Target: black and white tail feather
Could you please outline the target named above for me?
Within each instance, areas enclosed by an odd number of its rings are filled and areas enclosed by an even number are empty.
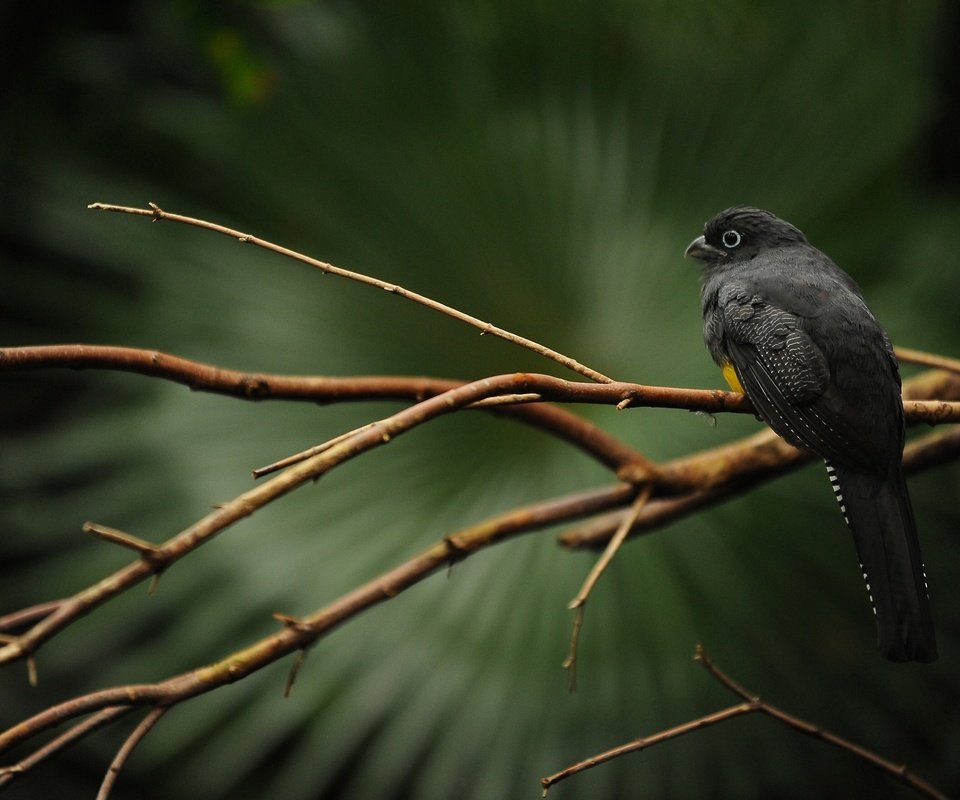
[[[887,475],[865,474],[826,462],[828,477],[845,519],[852,533],[877,624],[879,649],[889,660],[931,662],[937,659],[937,649],[928,599],[926,579],[912,508],[899,465]]]

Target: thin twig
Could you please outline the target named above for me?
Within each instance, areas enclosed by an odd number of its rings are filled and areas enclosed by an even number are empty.
[[[119,774],[133,750],[170,707],[164,706],[157,706],[152,709],[141,721],[126,739],[111,763],[104,778],[97,796],[96,800],[107,800]]]
[[[138,553],[144,558],[148,559],[157,556],[159,549],[153,544],[126,532],[88,521],[82,525],[83,532],[88,533],[108,542],[133,550]]]
[[[166,569],[185,555],[258,509],[353,458],[437,417],[450,413],[486,397],[526,391],[533,382],[546,393],[565,389],[569,383],[556,378],[516,374],[491,377],[460,386],[404,409],[276,476],[231,500],[157,547],[149,559],[139,559],[62,603],[57,609],[14,640],[0,646],[0,664],[28,656],[44,642],[64,627],[112,597],[149,577]],[[589,384],[574,384],[589,388],[606,388]]]
[[[547,797],[549,788],[562,780],[616,758],[748,713],[759,712],[778,720],[794,730],[839,748],[874,766],[919,793],[935,800],[946,800],[946,796],[939,790],[906,769],[905,765],[898,765],[861,746],[765,702],[723,672],[709,659],[701,646],[697,645],[694,658],[701,663],[714,678],[729,690],[741,698],[744,702],[698,718],[649,736],[639,738],[581,761],[542,779],[543,797]]]
[[[295,683],[306,657],[307,651],[305,647],[297,652],[288,674],[283,693],[283,698],[289,698],[292,692]]]
[[[15,764],[7,767],[0,768],[0,788],[4,787],[50,757],[60,752],[104,726],[133,711],[134,707],[109,706],[70,727],[67,731],[54,738]]]
[[[874,766],[922,795],[939,800],[947,800],[945,794],[911,772],[902,764],[897,764],[882,757],[872,751],[814,724],[786,712],[763,701],[720,670],[706,654],[702,646],[697,645],[695,659],[704,665],[709,673],[729,690],[755,706],[755,709],[783,723],[794,730],[844,750]]]
[[[631,527],[628,538],[656,530],[705,508],[728,500],[814,460],[814,454],[793,448],[771,431],[765,431],[747,439],[660,465],[658,479],[668,486],[676,479],[678,485],[695,485],[691,479],[697,474],[704,488],[682,491],[674,495],[651,498]],[[903,453],[903,471],[909,476],[955,461],[960,457],[960,427],[951,427],[908,442]],[[625,509],[617,509],[564,531],[559,538],[561,545],[574,549],[595,549],[605,546],[618,527],[625,513]]]
[[[0,631],[11,631],[31,625],[55,612],[64,603],[65,598],[41,603],[0,616]],[[6,636],[0,635],[0,641],[13,640],[15,636]]]
[[[587,600],[600,577],[607,568],[625,540],[634,523],[649,499],[652,491],[652,485],[648,483],[642,489],[624,515],[617,530],[608,543],[606,548],[589,573],[580,590],[567,607],[575,611],[575,615],[568,654],[562,665],[568,672],[568,688],[572,693],[576,686],[576,670],[579,639],[583,624]]]
[[[648,748],[652,746],[686,734],[696,730],[702,729],[757,710],[748,703],[741,703],[701,717],[645,737],[641,737],[590,757],[567,767],[549,776],[542,778],[540,782],[543,789],[542,797],[547,798],[550,787],[569,777],[619,757]]]
[[[264,466],[252,470],[253,477],[257,479],[306,460],[349,438],[356,433],[378,423],[372,422],[332,438],[320,444],[290,455]],[[496,407],[538,402],[544,397],[538,393],[522,394],[504,395],[488,398],[466,406],[465,409],[488,409]]]
[[[234,682],[295,651],[304,648],[365,610],[391,599],[435,572],[475,552],[512,537],[553,525],[558,521],[591,514],[626,502],[636,491],[632,485],[620,483],[522,507],[445,536],[428,549],[357,588],[307,617],[295,618],[296,624],[285,624],[282,630],[261,639],[213,664],[152,684],[124,685],[85,694],[46,709],[0,733],[0,753],[67,720],[111,706],[171,705]]]
[[[305,450],[285,457],[262,467],[252,469],[252,476],[257,479],[281,470],[293,465],[307,460],[312,457],[328,450],[334,446],[347,440],[351,437],[383,421],[381,419],[346,432]]]
[[[958,374],[960,374],[960,359],[951,358],[919,350],[897,346],[895,349],[896,354],[899,361],[944,370]]]
[[[652,488],[648,483],[639,494],[625,514],[623,520],[601,556],[594,565],[576,596],[567,607],[572,610],[582,607],[586,604],[590,594],[600,577],[607,568],[622,544],[631,526],[640,514],[650,497]]]
[[[154,203],[150,203],[147,209],[92,202],[87,208],[150,217],[155,220],[166,220],[193,226],[225,235],[244,243],[248,243],[319,269],[324,273],[334,275],[375,287],[404,298],[451,317],[479,329],[482,334],[495,336],[530,350],[590,379],[599,383],[611,383],[612,379],[570,357],[527,338],[518,335],[418,293],[397,285],[353,271],[341,268],[268,241],[212,222],[164,211]]]
[[[421,401],[464,385],[464,381],[414,376],[362,376],[340,377],[266,374],[235,371],[152,350],[104,345],[63,344],[0,348],[0,370],[21,370],[50,368],[118,370],[176,382],[193,390],[221,394],[250,401],[283,400],[334,403],[390,399]],[[616,468],[635,461],[642,470],[646,463],[644,457],[597,426],[564,409],[541,404],[488,407],[486,400],[466,406],[515,419],[550,433],[580,448],[605,465]],[[616,403],[626,393],[632,393],[638,405],[687,408],[691,402],[695,408],[712,411],[727,410],[745,412],[752,408],[742,395],[717,391],[673,389],[629,384],[594,385],[561,381],[553,384],[553,400],[562,400],[557,391],[578,389],[576,402]],[[506,393],[500,396],[516,397],[516,393]],[[589,394],[599,388],[601,394]]]

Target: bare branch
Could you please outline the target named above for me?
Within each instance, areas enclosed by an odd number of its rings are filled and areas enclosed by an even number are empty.
[[[379,288],[451,317],[479,329],[482,335],[487,334],[500,338],[530,350],[590,379],[599,383],[610,383],[612,379],[582,364],[574,359],[531,340],[517,335],[411,290],[353,271],[341,268],[268,241],[215,223],[163,211],[155,203],[150,203],[150,209],[127,207],[101,203],[91,203],[87,208],[150,217],[154,220],[166,220],[201,228],[231,237],[242,243],[248,243],[319,269],[324,273],[334,275]]]
[[[519,534],[549,526],[558,521],[591,514],[625,502],[635,494],[636,488],[628,484],[617,484],[610,487],[583,492],[520,508],[446,536],[425,551],[352,591],[308,617],[297,618],[297,624],[285,624],[281,631],[262,639],[214,664],[175,676],[159,683],[121,686],[89,693],[51,707],[0,733],[0,752],[73,718],[114,706],[172,705],[240,679],[296,650],[302,650],[346,621],[373,606],[390,599],[448,564],[454,563],[474,552]]]
[[[588,402],[610,402],[628,395],[646,404],[712,410],[745,411],[750,407],[742,396],[722,392],[615,384],[574,383],[543,375],[516,374],[490,377],[446,390],[354,434],[348,438],[241,495],[212,512],[152,551],[149,559],[141,558],[61,603],[52,612],[15,639],[0,646],[0,663],[30,656],[40,644],[100,604],[166,568],[240,519],[343,463],[439,415],[449,413],[488,397],[529,392],[532,388],[546,398]],[[609,438],[602,444],[602,458],[616,459],[617,474],[631,482],[651,481],[656,490],[669,494],[696,492],[691,498],[665,506],[651,499],[642,514],[661,514],[661,521],[710,500],[713,487],[724,484],[728,492],[789,468],[805,456],[769,432],[748,441],[655,467],[630,449],[611,447]],[[529,413],[539,408],[538,423],[551,419],[543,427],[558,424],[549,414],[559,410],[528,406],[512,408],[511,413]],[[583,445],[597,443],[596,428],[579,426],[571,440]],[[949,417],[941,412],[945,405],[960,417],[960,403],[927,402],[940,421]],[[919,376],[926,387],[947,385]],[[0,365],[9,363],[4,351],[0,351]],[[23,355],[22,349],[14,349],[15,355]]]
[[[696,487],[695,476],[700,476],[705,488],[693,488],[672,496],[652,498],[641,511],[630,530],[628,538],[655,530],[705,508],[730,499],[814,460],[816,456],[792,447],[768,430],[738,442],[661,465],[658,471],[659,480],[668,483],[677,475],[680,483]],[[960,428],[948,428],[908,443],[904,451],[903,464],[905,473],[910,476],[960,459]],[[625,513],[624,509],[617,509],[568,530],[559,537],[560,544],[574,549],[603,547],[616,530]]]
[[[149,554],[74,596],[0,617],[0,631],[33,626],[0,648],[0,663],[29,656],[45,641],[80,616],[147,577],[155,575],[238,520],[327,471],[436,417],[495,397],[536,395],[549,400],[614,403],[629,398],[645,405],[745,412],[751,409],[745,398],[727,393],[622,384],[590,385],[538,375],[517,374],[491,377],[468,384],[441,385],[420,379],[370,378],[362,390],[353,379],[341,379],[337,399],[358,398],[363,389],[373,392],[399,391],[409,398],[415,386],[428,397],[392,416],[358,430],[221,507],[162,544],[154,547],[125,533],[95,526],[119,535],[120,543]],[[622,506],[636,497],[636,485],[624,483],[521,508],[447,536],[428,549],[314,613],[214,664],[153,684],[123,686],[87,694],[45,710],[0,734],[0,751],[65,722],[89,714],[121,713],[140,706],[167,707],[237,680],[293,652],[301,653],[326,633],[370,607],[391,598],[446,565],[511,536]],[[731,445],[661,465],[653,465],[628,448],[561,409],[543,406],[510,406],[496,413],[527,414],[532,422],[584,447],[634,483],[642,481],[652,496],[637,511],[639,525],[656,518],[660,524],[795,466],[807,458],[768,432]],[[944,400],[913,403],[914,398],[925,396],[951,397],[958,386],[941,376],[924,375],[905,385],[908,415],[939,422],[960,417],[960,404]],[[81,352],[85,346],[60,346],[57,366],[91,365],[91,358],[134,356],[121,368],[157,374],[171,365],[151,355],[149,367],[143,360],[145,352],[110,347],[110,352]],[[0,349],[0,369],[35,365],[54,355],[39,348]],[[955,457],[954,438],[950,430],[933,438],[922,450],[927,466]],[[266,384],[228,383],[239,375],[180,360],[177,381],[210,369],[215,388]],[[304,381],[320,380],[330,392],[332,379],[284,378],[303,396]],[[80,722],[64,735],[64,747],[85,730]],[[15,765],[2,775],[15,776],[20,769]]]
[[[638,495],[627,511],[618,529],[600,558],[591,570],[580,590],[567,607],[572,610],[583,607],[600,577],[609,565],[625,538],[628,531],[650,498],[652,486],[648,484]]]
[[[948,371],[956,374],[960,374],[960,359],[954,359],[914,349],[900,347],[896,347],[895,351],[899,361]]]
[[[529,374],[495,376],[470,383],[392,376],[345,378],[264,375],[229,371],[152,351],[84,345],[0,349],[0,369],[51,367],[120,369],[181,382],[197,390],[218,392],[252,400],[276,398],[334,402],[388,397],[414,401],[414,405],[258,471],[287,470],[230,501],[159,545],[103,525],[85,523],[84,531],[137,552],[139,559],[74,596],[0,616],[0,664],[23,657],[35,683],[34,651],[62,629],[107,600],[163,570],[228,527],[290,491],[436,417],[461,409],[480,408],[514,417],[575,444],[628,482],[522,507],[443,537],[436,544],[304,618],[277,613],[282,629],[214,663],[152,684],[120,686],[79,696],[45,710],[0,733],[0,752],[69,721],[81,720],[13,766],[0,769],[0,788],[51,755],[137,708],[150,708],[117,752],[104,779],[97,800],[106,800],[130,754],[170,706],[243,678],[293,652],[296,656],[284,690],[289,694],[308,648],[336,627],[473,552],[518,534],[608,511],[604,524],[616,530],[592,527],[594,544],[605,535],[608,545],[571,605],[578,613],[571,649],[572,665],[586,599],[621,544],[634,530],[661,524],[753,486],[802,463],[807,457],[768,433],[659,466],[579,417],[539,401],[589,403],[752,413],[746,397],[722,392],[619,383],[563,354],[405,288],[314,259],[268,241],[206,221],[165,212],[152,202],[148,210],[95,203],[92,208],[172,221],[220,233],[348,279],[388,291],[542,355],[592,380],[594,385]],[[760,701],[720,671],[698,649],[698,657],[715,678],[744,699],[743,703],[615,749],[543,780],[543,787],[607,759],[746,713],[760,710],[793,728],[851,752],[932,797],[942,796],[902,767]],[[904,385],[905,411],[911,421],[933,424],[960,421],[959,380],[941,376],[923,376]],[[928,438],[914,448],[919,469],[955,458],[960,450],[960,431],[948,431]],[[960,362],[900,348],[900,359],[960,373]],[[938,392],[933,386],[951,386],[951,392]],[[632,502],[630,510],[610,512]]]
[[[576,774],[632,752],[637,752],[655,745],[700,729],[714,725],[755,710],[749,703],[741,703],[645,737],[640,738],[590,757],[567,767],[563,770],[541,779],[542,797],[547,798],[550,787]]]
[[[543,392],[552,394],[570,388],[568,382],[546,376],[530,376],[519,374],[492,377],[460,386],[423,401],[356,433],[352,436],[229,501],[153,550],[149,559],[139,559],[62,603],[49,615],[12,641],[0,646],[0,664],[31,655],[38,646],[64,627],[102,603],[152,575],[160,572],[234,523],[250,515],[258,509],[360,454],[385,443],[433,418],[453,412],[478,400],[504,393],[526,392],[531,384],[536,384]],[[608,387],[589,384],[573,384],[589,389]]]
[[[84,523],[82,527],[83,531],[109,542],[138,552],[143,558],[148,559],[155,557],[159,554],[159,548],[152,544],[131,534],[89,521]]]
[[[69,344],[64,345],[0,348],[0,370],[48,368],[108,369],[132,372],[179,382],[195,390],[219,393],[250,400],[277,399],[336,402],[382,399],[422,400],[462,386],[462,382],[444,379],[398,376],[331,377],[276,375],[232,371],[156,351],[122,347]],[[543,398],[557,402],[618,403],[627,397],[634,406],[674,408],[710,412],[752,413],[752,406],[744,396],[717,390],[682,389],[619,383],[598,386],[567,382],[545,376],[525,375],[529,385]],[[650,463],[641,455],[596,426],[563,409],[541,405],[501,406],[490,411],[512,417],[562,438],[612,468],[622,470],[622,478],[639,481],[650,477]],[[924,400],[935,397],[945,401],[960,398],[960,381],[943,373],[926,373],[904,383],[904,398],[925,402],[904,404],[908,418],[936,423],[960,421],[960,404]],[[538,380],[550,382],[540,390]]]
[[[105,369],[136,373],[180,383],[193,390],[222,394],[246,400],[293,400],[325,403],[366,401],[384,399],[421,401],[462,386],[464,381],[406,376],[369,376],[339,377],[282,375],[234,371],[156,351],[124,347],[78,344],[0,348],[0,370],[18,370],[48,368]],[[629,462],[645,462],[643,456],[593,424],[563,409],[543,405],[503,406],[489,408],[481,402],[467,407],[481,407],[546,431],[578,447],[607,466],[617,468]],[[640,392],[647,390],[651,402],[669,400],[660,388],[624,384]],[[740,396],[729,394],[729,409],[751,408]],[[728,395],[723,392],[702,392],[697,401],[710,403],[706,395]],[[621,395],[614,389],[607,401],[613,404]],[[723,401],[712,403],[711,410],[722,410]],[[606,402],[602,397],[594,402]]]
[[[45,602],[0,616],[0,632],[11,631],[33,624],[48,616],[66,601],[62,599]],[[0,636],[0,641],[9,640],[16,637],[8,637]]]
[[[286,624],[283,630],[259,641],[217,663],[153,684],[116,687],[82,696],[53,707],[0,733],[0,752],[68,719],[112,706],[173,704],[233,682],[297,650],[302,650],[343,623],[373,606],[390,599],[447,565],[454,563],[472,553],[511,537],[579,517],[587,517],[628,503],[636,496],[635,485],[621,483],[609,487],[570,495],[516,509],[446,536],[427,550],[352,591],[308,617],[296,618],[296,625]],[[641,517],[653,508],[662,521],[677,513],[685,513],[691,504],[711,502],[714,494],[724,491],[721,484],[718,489],[696,490],[690,495],[660,500],[651,498],[641,511]],[[751,451],[786,448],[787,458],[803,459],[804,455],[778,440],[772,433],[764,433],[739,444],[751,462]],[[920,462],[924,465],[942,462],[944,441],[960,443],[960,430],[952,430],[915,444],[915,453],[922,453],[930,446],[937,448],[937,458]],[[715,473],[718,467],[705,457],[703,467],[705,477]],[[728,464],[728,451],[737,447],[720,448],[719,462]],[[759,481],[765,473],[755,469],[747,481]],[[671,503],[674,511],[665,510],[661,505]]]
[[[575,613],[568,656],[563,663],[563,668],[569,671],[568,687],[570,691],[574,691],[576,684],[576,669],[578,645],[584,619],[587,600],[600,577],[607,568],[625,540],[632,526],[651,496],[652,485],[648,483],[643,488],[624,515],[616,531],[608,543],[603,553],[592,568],[580,590],[567,607]]]
[[[96,800],[107,800],[118,776],[133,750],[152,728],[169,707],[159,706],[153,708],[141,721],[131,733],[118,751],[110,765],[99,790]]]
[[[946,800],[946,795],[906,769],[905,765],[898,765],[857,744],[769,704],[747,690],[719,669],[706,655],[702,647],[698,644],[695,659],[701,662],[712,676],[728,689],[742,698],[744,702],[698,718],[647,737],[639,738],[581,761],[542,779],[543,797],[546,798],[549,788],[562,780],[616,758],[749,713],[759,712],[778,720],[794,730],[839,748],[874,766],[922,795],[939,800]]]
[[[861,746],[827,730],[762,701],[720,670],[706,654],[702,646],[698,645],[694,659],[703,664],[709,673],[728,689],[748,702],[754,709],[774,718],[796,731],[837,747],[850,753],[874,766],[922,795],[939,800],[946,800],[946,795],[906,769],[905,765],[896,764]]]
[[[133,708],[113,706],[104,709],[73,726],[15,764],[7,767],[0,768],[0,790],[4,787],[50,757],[66,749],[76,742],[134,710]]]

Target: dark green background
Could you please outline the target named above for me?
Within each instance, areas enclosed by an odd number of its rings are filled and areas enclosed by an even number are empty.
[[[720,385],[701,342],[696,269],[680,255],[711,213],[739,202],[766,206],[795,223],[857,278],[896,343],[957,355],[960,284],[960,63],[956,5],[931,2],[502,2],[462,3],[117,3],[0,6],[3,138],[0,153],[0,328],[4,345],[83,341],[155,348],[236,369],[340,375],[394,373],[470,378],[522,369],[562,373],[548,362],[407,302],[197,230],[86,211],[91,201],[160,206],[232,225],[343,266],[399,283],[549,345],[620,379],[684,387]],[[281,699],[288,662],[171,711],[132,756],[114,798],[537,798],[539,777],[631,737],[676,724],[732,701],[691,659],[695,642],[763,697],[910,766],[945,790],[960,791],[960,573],[957,546],[959,471],[954,465],[911,480],[942,651],[935,666],[890,665],[879,658],[854,554],[821,469],[812,467],[627,546],[593,594],[582,639],[578,691],[569,696],[561,668],[572,618],[566,608],[594,557],[563,552],[545,532],[485,551],[344,627],[312,649],[291,699]],[[140,587],[84,619],[39,651],[40,688],[28,690],[22,664],[0,672],[0,724],[6,726],[54,701],[114,683],[157,680],[208,662],[276,629],[271,612],[308,613],[449,532],[518,504],[609,481],[609,475],[571,449],[500,418],[465,415],[436,422],[355,462],[246,520],[168,571],[153,598]],[[160,541],[250,485],[249,469],[395,410],[386,402],[338,407],[232,401],[129,374],[51,371],[0,375],[0,612],[72,592],[128,561],[128,556],[79,532],[87,518]],[[556,788],[551,798],[907,796],[906,791],[858,761],[754,716],[606,765]],[[759,428],[752,418],[705,419],[680,411],[583,408],[582,413],[657,460],[713,446]],[[13,786],[11,798],[90,798],[130,723],[94,737]]]

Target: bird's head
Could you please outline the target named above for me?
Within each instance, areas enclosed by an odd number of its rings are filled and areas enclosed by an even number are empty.
[[[793,225],[764,210],[750,207],[734,207],[719,213],[706,222],[703,234],[690,243],[684,254],[702,262],[706,268],[725,262],[749,259],[766,249],[807,241],[803,233]]]

